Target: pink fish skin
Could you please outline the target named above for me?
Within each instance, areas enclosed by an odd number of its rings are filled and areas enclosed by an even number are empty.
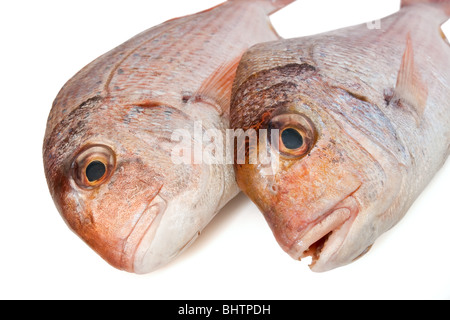
[[[255,45],[243,57],[237,72],[232,96],[231,121],[233,128],[278,129],[280,133],[278,141],[279,151],[272,149],[271,153],[279,156],[279,160],[266,166],[248,164],[235,166],[238,185],[260,208],[281,247],[295,259],[312,256],[311,270],[319,272],[327,271],[350,263],[366,252],[379,236],[394,226],[405,214],[450,155],[450,45],[439,27],[450,17],[450,0],[440,1],[403,1],[402,8],[398,13],[380,20],[380,29],[371,28],[365,24],[308,37],[284,40]],[[267,175],[267,168],[274,168],[271,175]],[[254,156],[255,150],[248,150],[249,156]]]
[[[232,165],[174,164],[171,160],[171,152],[178,142],[170,140],[172,133],[179,128],[193,132],[195,121],[201,121],[204,130],[215,129],[224,132],[229,126],[229,111],[231,88],[238,62],[244,51],[254,44],[279,39],[267,17],[294,0],[232,0],[200,13],[171,20],[145,31],[95,60],[80,71],[62,88],[55,100],[49,116],[43,149],[44,166],[49,188],[57,208],[69,227],[112,266],[131,272],[146,273],[164,265],[190,245],[219,210],[238,193]]]

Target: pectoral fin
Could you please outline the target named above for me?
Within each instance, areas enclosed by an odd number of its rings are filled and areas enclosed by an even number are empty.
[[[414,51],[410,35],[408,33],[406,48],[402,60],[395,89],[395,97],[405,104],[414,108],[414,113],[420,118],[423,114],[426,106],[428,95],[428,89],[426,85],[423,81],[416,67],[414,57]]]
[[[239,55],[237,58],[217,68],[203,83],[195,95],[195,99],[214,104],[220,109],[222,114],[229,114],[232,87],[238,65],[242,55]]]

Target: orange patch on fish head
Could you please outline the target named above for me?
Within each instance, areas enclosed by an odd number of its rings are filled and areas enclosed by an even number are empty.
[[[311,247],[322,239],[326,240],[327,235],[340,227],[346,222],[356,217],[359,207],[353,195],[360,187],[363,179],[360,166],[354,159],[354,146],[342,135],[334,122],[325,116],[321,115],[303,103],[297,103],[293,106],[279,109],[273,112],[265,127],[269,128],[269,131],[276,132],[276,136],[268,139],[272,145],[268,148],[272,161],[268,164],[248,165],[236,165],[236,175],[239,186],[257,205],[263,213],[281,247],[295,258],[300,258]],[[260,150],[247,149],[248,157]],[[314,236],[307,236],[314,228],[316,231]],[[302,243],[306,238],[308,243]]]
[[[55,190],[56,199],[61,215],[75,233],[80,237],[109,263],[117,268],[133,272],[134,255],[142,238],[158,217],[163,214],[166,204],[160,195],[162,184],[157,174],[148,166],[135,158],[117,154],[117,162],[107,163],[108,168],[95,185],[88,180],[97,178],[90,168],[102,159],[102,155],[94,154],[102,149],[110,151],[109,147],[98,145],[88,147],[74,158],[73,163],[66,171],[60,171],[59,180],[66,186],[61,190]],[[87,162],[80,158],[92,152],[92,154]],[[111,160],[116,157],[113,150]],[[97,175],[102,175],[103,169]]]

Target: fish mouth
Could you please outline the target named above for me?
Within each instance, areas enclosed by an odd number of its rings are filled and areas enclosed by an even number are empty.
[[[159,192],[151,198],[147,206],[140,215],[129,234],[125,239],[121,257],[121,269],[131,272],[135,272],[134,267],[136,256],[138,250],[144,242],[151,243],[153,237],[157,229],[162,216],[164,213],[167,206],[166,201],[160,197]]]
[[[352,224],[359,212],[359,205],[353,195],[349,195],[331,209],[322,214],[321,218],[311,223],[297,239],[294,244],[288,252],[294,259],[299,260],[310,256],[313,260],[309,266],[314,272],[317,263],[320,259],[322,263],[326,263],[326,261],[330,261],[342,245]]]

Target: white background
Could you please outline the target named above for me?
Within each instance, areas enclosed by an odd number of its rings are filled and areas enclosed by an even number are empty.
[[[211,0],[195,1],[139,1],[135,0],[121,1],[57,1],[42,0],[38,1],[2,1],[0,5],[1,58],[0,79],[1,122],[0,193],[0,299],[272,299],[385,299],[450,298],[450,212],[449,208],[450,162],[445,166],[400,224],[379,239],[367,256],[350,265],[324,274],[311,273],[305,262],[294,261],[278,247],[263,217],[251,202],[241,195],[231,202],[206,229],[190,249],[166,267],[151,274],[140,276],[116,270],[106,263],[67,228],[54,206],[46,186],[41,156],[42,142],[47,118],[53,99],[67,80],[90,61],[147,28],[172,18],[206,9],[220,2]],[[283,37],[303,36],[376,19],[396,12],[400,1],[382,0],[302,0],[273,16],[272,22]],[[450,35],[448,24],[445,31]]]

